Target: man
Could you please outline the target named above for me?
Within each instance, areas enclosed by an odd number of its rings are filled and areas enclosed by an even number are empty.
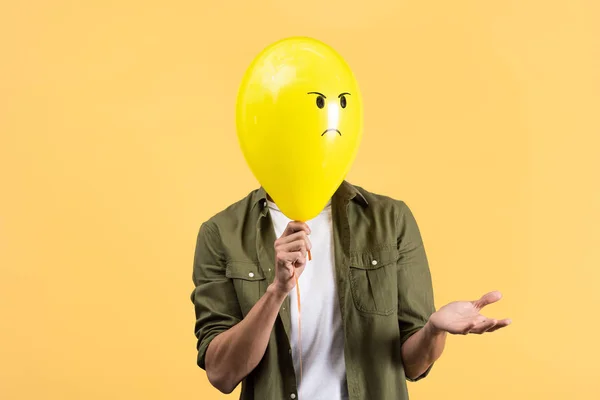
[[[242,381],[241,400],[296,399],[309,400],[408,399],[406,380],[415,381],[425,377],[442,353],[447,333],[459,334],[491,332],[509,324],[509,320],[488,319],[479,313],[482,307],[500,299],[500,292],[491,292],[474,302],[453,302],[435,311],[430,271],[419,229],[411,211],[404,202],[372,193],[344,181],[322,213],[306,223],[289,221],[261,187],[202,224],[198,236],[195,256],[193,278],[196,287],[191,297],[195,305],[196,319],[195,332],[198,339],[198,365],[205,370],[211,384],[224,393],[230,393]],[[296,278],[299,278],[301,318],[297,318]]]

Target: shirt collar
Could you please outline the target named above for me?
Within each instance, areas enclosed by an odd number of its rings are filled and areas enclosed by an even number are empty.
[[[258,204],[260,204],[261,208],[266,208],[267,202],[267,194],[264,188],[262,186],[253,193],[252,204],[252,208]]]
[[[334,198],[338,197],[346,201],[352,200],[357,202],[364,206],[368,206],[368,201],[359,189],[355,186],[344,180],[334,195]]]

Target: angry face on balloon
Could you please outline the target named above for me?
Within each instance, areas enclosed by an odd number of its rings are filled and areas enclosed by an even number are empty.
[[[246,72],[238,93],[236,122],[239,142],[246,161],[256,178],[288,217],[295,220],[306,221],[317,215],[322,209],[346,176],[355,158],[362,136],[363,115],[361,94],[353,73],[345,61],[335,50],[321,42],[308,38],[291,38],[277,42],[263,50],[254,60]]]

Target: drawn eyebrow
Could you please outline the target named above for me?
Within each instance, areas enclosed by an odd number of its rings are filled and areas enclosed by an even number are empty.
[[[321,96],[325,98],[327,97],[323,94],[319,92],[309,92],[306,94],[316,94]]]
[[[351,94],[347,92],[343,92],[345,93],[341,93],[339,96],[338,94],[338,98],[345,95],[351,95]]]

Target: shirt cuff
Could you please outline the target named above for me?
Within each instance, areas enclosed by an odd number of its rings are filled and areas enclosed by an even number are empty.
[[[218,334],[219,333],[215,333],[211,335],[209,335],[202,340],[199,344],[198,349],[197,364],[201,369],[206,370],[205,360],[208,347],[211,342]]]

